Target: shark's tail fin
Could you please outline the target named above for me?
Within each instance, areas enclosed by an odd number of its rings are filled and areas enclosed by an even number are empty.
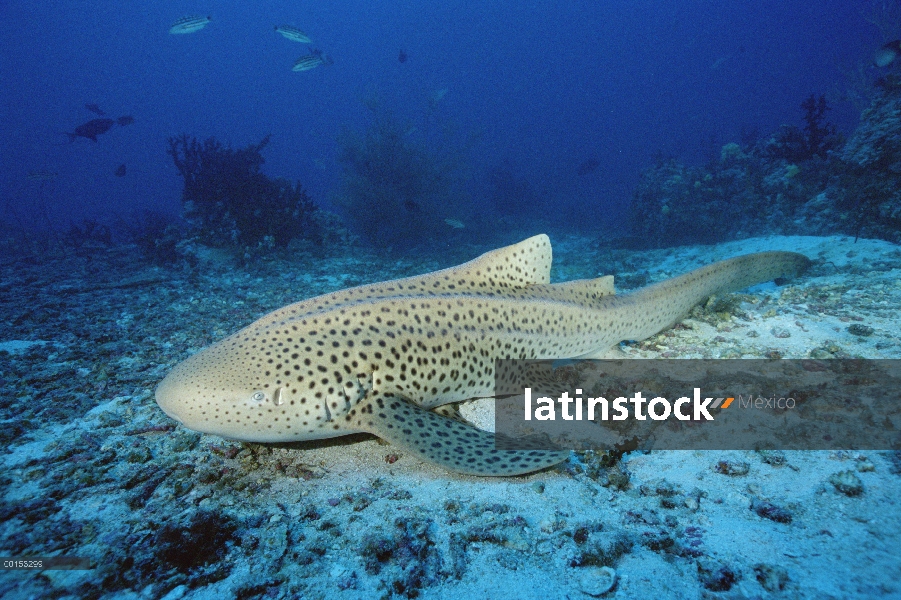
[[[800,253],[781,251],[771,251],[745,255],[718,262],[697,271],[707,269],[732,271],[732,275],[720,284],[720,288],[713,293],[726,293],[740,290],[747,287],[770,281],[782,282],[786,280],[790,280],[804,273],[812,263],[810,259]]]
[[[634,303],[643,305],[643,311],[630,322],[630,330],[624,331],[625,339],[642,340],[673,324],[685,316],[692,307],[712,295],[732,292],[765,282],[793,278],[803,273],[811,264],[810,259],[799,253],[779,251],[773,251],[744,255],[717,262],[645,288],[621,298],[625,305]]]

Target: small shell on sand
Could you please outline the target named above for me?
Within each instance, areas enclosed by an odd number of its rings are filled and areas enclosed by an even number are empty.
[[[602,567],[589,567],[582,569],[583,573],[580,579],[580,590],[585,594],[596,597],[600,596],[611,590],[616,585],[616,574],[615,570],[609,567],[604,566]]]

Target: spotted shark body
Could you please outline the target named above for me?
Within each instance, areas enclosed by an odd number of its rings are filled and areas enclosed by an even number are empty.
[[[600,356],[622,340],[647,338],[678,321],[696,304],[709,296],[802,272],[810,262],[804,255],[788,252],[764,252],[721,261],[624,296],[614,296],[612,276],[555,284],[549,282],[552,252],[548,236],[542,235],[490,252],[459,266],[418,276],[343,290],[282,307],[177,365],[158,386],[155,399],[166,413],[189,428],[239,440],[258,442],[283,442],[327,438],[359,432],[370,432],[422,458],[458,472],[479,475],[511,475],[531,472],[563,461],[568,453],[542,450],[495,450],[493,436],[462,421],[449,405],[472,398],[493,396],[495,359],[552,359]]]

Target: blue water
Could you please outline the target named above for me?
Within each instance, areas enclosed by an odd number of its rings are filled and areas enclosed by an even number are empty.
[[[355,285],[422,274],[538,233],[552,234],[555,282],[615,273],[620,293],[740,251],[793,249],[817,259],[806,279],[767,292],[763,301],[734,311],[737,319],[703,323],[630,349],[650,356],[898,357],[898,256],[897,245],[900,61],[879,71],[870,65],[877,48],[901,36],[899,0],[507,1],[187,1],[161,2],[0,0],[0,397],[0,447],[7,450],[0,486],[0,557],[57,554],[90,559],[95,569],[74,574],[0,573],[0,597],[237,597],[427,597],[572,597],[599,559],[621,571],[621,597],[697,596],[731,588],[737,598],[783,589],[790,597],[898,597],[899,453],[797,454],[785,468],[751,453],[748,479],[710,469],[735,455],[627,452],[607,471],[610,455],[580,453],[559,470],[524,478],[472,480],[429,468],[399,450],[356,438],[292,448],[245,446],[178,426],[155,405],[153,390],[175,363],[287,303]],[[210,220],[201,244],[182,244],[197,231],[139,231],[141,210],[181,216],[184,181],[168,153],[168,138],[185,135],[244,148],[266,138],[264,175],[300,182],[314,202],[352,228],[367,220],[410,237],[385,236],[377,251],[350,243],[334,219],[283,260],[259,260],[270,248],[261,233],[229,258],[200,245],[229,245],[229,219]],[[434,195],[428,210],[390,193],[372,194],[383,206],[341,203],[349,184],[341,146],[388,113],[425,157],[453,157],[453,195]],[[765,139],[785,124],[803,127],[802,101],[826,97],[837,132],[851,135],[866,104],[845,99],[864,89],[876,108],[842,158],[829,124],[810,118],[815,130],[793,146],[743,153],[753,132]],[[660,246],[786,233],[843,234],[845,238],[780,237],[662,256],[598,248],[597,239],[629,235],[630,205],[644,180],[644,237]],[[334,64],[294,73],[291,67],[310,47],[279,36],[273,26],[291,24],[305,31]],[[134,117],[91,140],[66,136],[98,116],[85,107],[96,103],[110,118]],[[436,241],[437,255],[398,259],[380,250],[417,248],[415,236]],[[169,27],[186,15],[212,16],[205,29],[171,36]],[[877,6],[896,6],[895,21],[882,30],[869,19]],[[68,230],[88,218],[111,226],[113,242],[99,229]],[[135,241],[155,267],[134,251],[107,252],[111,245]],[[512,307],[510,329],[526,328],[529,314]],[[313,247],[331,235],[333,254]],[[888,72],[882,98],[872,82]],[[797,515],[789,526],[782,505]]]
[[[364,100],[375,98],[427,135],[430,126],[451,128],[465,150],[467,191],[477,212],[488,193],[487,173],[502,166],[527,182],[539,197],[562,214],[582,214],[572,226],[587,229],[623,213],[642,170],[660,153],[700,164],[745,131],[771,132],[783,123],[801,124],[800,102],[813,92],[830,96],[830,120],[849,133],[859,111],[840,98],[848,83],[843,73],[869,61],[884,38],[861,14],[870,3],[840,0],[728,2],[444,2],[217,2],[128,3],[107,1],[38,3],[15,0],[2,3],[0,80],[3,142],[0,151],[2,195],[27,214],[39,200],[47,203],[54,228],[88,217],[110,221],[144,207],[178,214],[182,183],[166,151],[166,137],[183,133],[203,138],[213,136],[238,148],[273,134],[265,153],[267,175],[300,180],[318,205],[329,208],[340,183],[337,139],[343,129],[362,132],[369,122]],[[112,128],[95,143],[81,137],[70,144],[62,134],[95,117],[83,105],[95,102],[111,116],[134,115],[134,125]],[[272,30],[275,24],[292,24],[304,30],[335,63],[298,74],[290,69],[308,47],[285,39]],[[187,35],[170,35],[167,30],[179,17],[193,14],[213,16],[206,29]],[[26,178],[34,170],[58,172],[58,178],[43,184]],[[577,176],[577,167],[593,157],[600,165],[588,175]],[[119,164],[128,165],[125,178],[113,175]],[[435,92],[446,89],[446,96],[429,106]],[[405,63],[397,60],[401,48],[409,55]]]

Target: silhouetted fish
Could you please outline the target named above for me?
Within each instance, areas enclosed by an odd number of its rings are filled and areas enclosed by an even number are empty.
[[[85,107],[88,110],[100,116],[106,116],[106,113],[96,104],[92,103],[90,104],[86,104]]]
[[[126,164],[122,164],[117,167],[117,168],[114,173],[117,177],[124,177],[126,174]]]
[[[118,125],[122,126],[126,126],[132,124],[135,120],[133,116],[127,115],[126,116],[122,116],[117,119]]]
[[[275,26],[275,31],[277,32],[287,39],[302,43],[312,43],[312,40],[302,31],[296,27],[289,25],[285,25],[279,26]]]
[[[187,16],[179,19],[172,26],[169,31],[170,34],[185,34],[194,32],[204,28],[211,20],[211,16]]]
[[[591,158],[582,163],[577,169],[577,175],[582,176],[587,175],[595,171],[600,165],[600,163],[597,159]]]
[[[408,56],[405,51],[402,48],[399,52],[398,59],[400,63],[405,63],[407,60]]]
[[[97,142],[97,136],[106,132],[116,123],[113,119],[105,118],[94,119],[75,128],[74,132],[65,134],[69,136],[70,142],[74,141],[77,137],[83,137],[91,140]]]

